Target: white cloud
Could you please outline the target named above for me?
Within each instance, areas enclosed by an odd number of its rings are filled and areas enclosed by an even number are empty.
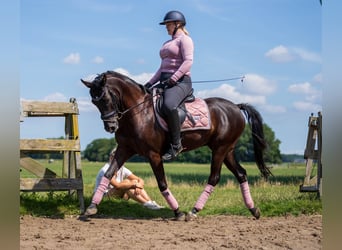
[[[43,100],[44,101],[61,102],[67,102],[68,100],[68,99],[64,94],[57,92],[44,97]]]
[[[288,87],[289,92],[296,94],[300,94],[304,95],[304,99],[309,102],[311,102],[320,101],[322,98],[322,91],[319,90],[315,88],[308,82],[303,82],[305,83],[293,84]]]
[[[218,88],[206,90],[196,91],[195,96],[202,98],[215,97],[219,97],[224,98],[231,101],[235,103],[248,103],[252,105],[257,106],[265,112],[274,114],[278,114],[287,112],[286,107],[279,105],[271,105],[267,103],[266,96],[271,94],[275,91],[276,87],[274,83],[267,79],[263,77],[256,74],[246,74],[244,81],[241,86],[242,87],[237,88],[228,84],[221,84]],[[247,94],[242,92],[247,92]]]
[[[309,82],[305,82],[303,83],[290,85],[288,89],[291,93],[303,95],[304,100],[295,102],[294,101],[293,105],[295,109],[301,111],[316,112],[320,110],[322,110],[322,106],[317,103],[321,102],[322,96],[322,92],[313,87]]]
[[[142,58],[139,59],[138,60],[137,58],[136,63],[141,65],[146,63],[144,59]]]
[[[291,54],[287,47],[282,46],[284,45],[280,45],[266,52],[265,56],[269,58],[273,61],[279,63],[288,62],[293,60],[294,58]]]
[[[315,113],[322,110],[322,106],[320,105],[309,102],[302,101],[298,101],[293,103],[294,108],[300,111],[305,111]]]
[[[273,114],[285,113],[287,111],[286,107],[282,106],[268,105],[267,103],[265,106],[264,104],[261,108],[268,113],[275,113]]]
[[[76,64],[80,63],[80,54],[78,53],[73,53],[69,54],[67,57],[66,56],[63,60],[64,63],[69,64]]]
[[[243,88],[249,92],[257,94],[266,95],[272,94],[275,90],[276,88],[275,84],[263,77],[256,74],[247,74],[246,73],[245,78],[242,84]]]
[[[249,103],[254,105],[259,104],[257,105],[262,105],[266,103],[266,100],[264,96],[258,95],[244,95],[236,91],[236,88],[230,85],[226,84],[221,84],[218,88],[214,89],[198,91],[194,95],[202,98],[215,97],[219,97],[224,98],[230,100],[235,103]]]
[[[314,90],[309,82],[304,82],[306,83],[294,84],[289,86],[288,90],[293,93],[304,94],[310,94],[316,91]]]
[[[282,45],[280,45],[271,49],[265,53],[265,56],[270,59],[274,62],[279,63],[284,63],[296,60],[297,59],[305,61],[317,63],[321,63],[321,57],[318,53],[311,52],[305,49],[296,47],[286,47]]]
[[[153,77],[153,73],[142,73],[138,75],[133,75],[129,73],[130,72],[125,69],[121,68],[117,68],[113,70],[117,72],[118,72],[127,76],[131,78],[137,82],[137,83],[144,84]]]
[[[311,52],[301,48],[293,48],[293,52],[301,59],[305,61],[313,62],[317,63],[321,63],[321,57],[317,53]]]
[[[80,112],[91,112],[95,111],[99,112],[98,111],[96,107],[93,103],[91,103],[90,99],[85,97],[80,97],[76,99],[78,106]]]
[[[304,95],[305,100],[308,101],[313,102],[319,100],[321,100],[322,96],[322,92],[313,87],[309,82],[307,82],[303,83],[290,85],[288,89],[290,93],[300,94]]]
[[[104,62],[104,58],[100,56],[97,56],[93,58],[92,62],[96,64],[102,64]]]

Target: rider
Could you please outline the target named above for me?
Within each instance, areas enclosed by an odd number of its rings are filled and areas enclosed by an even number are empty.
[[[161,64],[159,68],[152,78],[145,84],[145,87],[150,88],[158,81],[162,83],[164,87],[163,98],[164,96],[162,109],[166,117],[166,121],[170,132],[171,142],[170,146],[164,155],[162,156],[163,160],[170,160],[176,157],[183,149],[180,136],[180,123],[177,108],[184,100],[188,96],[192,89],[192,83],[190,75],[190,70],[193,63],[193,55],[194,47],[193,42],[188,32],[185,28],[186,22],[184,15],[178,11],[169,11],[165,16],[163,21],[159,25],[165,25],[168,33],[172,38],[164,43],[160,50]]]

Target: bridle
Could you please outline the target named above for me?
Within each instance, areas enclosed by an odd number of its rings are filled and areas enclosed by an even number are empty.
[[[94,104],[100,102],[104,97],[107,91],[110,94],[112,102],[112,106],[113,110],[107,113],[101,113],[101,119],[103,122],[110,123],[110,122],[116,124],[114,131],[115,133],[118,128],[118,122],[121,118],[122,117],[122,113],[119,110],[119,99],[110,91],[106,85],[105,85],[102,90],[101,94],[98,96],[92,97],[92,101]]]
[[[104,122],[112,122],[116,124],[118,124],[118,121],[127,113],[133,109],[143,104],[148,101],[150,100],[148,99],[147,99],[135,105],[128,108],[123,111],[120,111],[119,106],[120,106],[120,102],[118,97],[114,94],[111,91],[105,84],[100,95],[95,97],[92,97],[92,102],[95,103],[100,101],[105,95],[107,91],[111,97],[113,110],[107,113],[103,114],[101,114],[101,120]],[[118,128],[118,125],[115,130],[115,133]]]

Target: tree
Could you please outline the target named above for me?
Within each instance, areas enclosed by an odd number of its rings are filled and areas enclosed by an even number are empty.
[[[244,131],[239,140],[235,149],[235,156],[238,161],[249,162],[254,162],[254,151],[253,147],[252,136],[250,126],[246,126]],[[266,124],[263,125],[264,134],[267,145],[265,152],[264,158],[266,162],[275,163],[281,163],[281,156],[279,148],[280,140],[276,139],[273,130]]]
[[[264,133],[267,144],[267,147],[265,151],[265,160],[266,162],[275,163],[280,163],[282,162],[281,158],[281,154],[279,148],[279,146],[281,142],[280,140],[275,138],[275,135],[272,129],[266,124],[265,123],[263,127],[264,129]]]
[[[179,155],[176,160],[178,162],[184,162],[203,163],[210,163],[211,159],[211,152],[208,147],[204,146],[187,152],[185,152]]]
[[[101,139],[97,139],[93,140],[90,144],[89,143],[83,153],[83,157],[88,160],[91,161],[96,161],[105,162],[109,160],[109,155],[111,151],[117,144],[114,138],[109,139],[103,138],[99,138]]]
[[[237,161],[251,162],[254,161],[254,154],[252,138],[251,134],[251,130],[249,126],[246,126],[244,130],[244,131],[240,137],[238,142],[235,148],[235,156]]]

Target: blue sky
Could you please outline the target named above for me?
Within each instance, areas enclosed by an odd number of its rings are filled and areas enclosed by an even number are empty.
[[[308,128],[308,119],[311,113],[322,111],[322,71],[321,44],[322,8],[318,1],[268,0],[259,1],[245,0],[185,0],[161,1],[149,0],[145,1],[83,0],[21,0],[20,5],[20,99],[27,100],[67,101],[72,97],[76,98],[80,109],[79,122],[82,151],[93,140],[99,138],[109,138],[113,136],[104,131],[99,113],[91,103],[87,87],[83,86],[79,79],[88,75],[99,73],[109,70],[119,70],[141,83],[145,83],[160,65],[159,50],[163,42],[169,38],[164,26],[158,25],[167,11],[175,9],[183,12],[187,20],[187,27],[194,42],[195,48],[194,63],[192,69],[192,81],[220,79],[245,76],[244,83],[238,80],[223,82],[194,83],[195,95],[202,98],[216,96],[223,97],[238,103],[247,102],[255,106],[281,142],[280,149],[282,153],[304,153]],[[58,137],[64,135],[64,119],[30,118],[20,124],[20,138],[37,138]]]

